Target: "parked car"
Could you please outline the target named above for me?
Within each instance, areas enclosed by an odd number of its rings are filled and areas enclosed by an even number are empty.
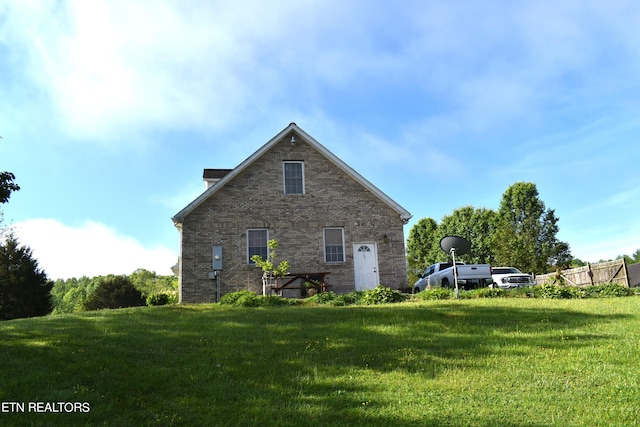
[[[530,275],[522,273],[521,271],[514,267],[492,267],[492,275],[493,281],[500,289],[508,289],[535,285],[534,284],[533,279]]]
[[[415,293],[420,292],[429,287],[449,287],[453,288],[455,285],[453,266],[453,262],[440,262],[427,267],[413,287]],[[486,264],[465,264],[461,262],[456,262],[458,283],[459,288],[465,289],[469,289],[488,286],[493,282],[490,265]]]

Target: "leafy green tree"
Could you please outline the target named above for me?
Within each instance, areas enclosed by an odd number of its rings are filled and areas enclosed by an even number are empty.
[[[520,182],[509,187],[503,195],[498,212],[498,221],[493,244],[496,262],[501,265],[514,266],[525,272],[543,273],[558,268],[568,266],[572,259],[568,244],[560,241],[556,237],[558,230],[558,220],[553,209],[546,209],[544,202],[540,198],[535,183]]]
[[[437,233],[438,261],[445,261],[450,259],[450,256],[442,251],[439,246],[440,239],[446,236],[453,235],[463,237],[471,242],[471,249],[468,254],[460,256],[459,260],[466,263],[477,264],[490,264],[494,261],[493,246],[493,236],[495,232],[497,220],[497,215],[495,211],[489,209],[481,208],[477,209],[470,206],[466,206],[456,210],[450,215],[444,217],[438,228]]]
[[[9,200],[11,193],[20,189],[18,185],[13,182],[15,178],[14,174],[6,171],[0,173],[0,204],[4,204]]]
[[[37,260],[33,258],[31,249],[25,246],[21,246],[13,234],[9,233],[0,244],[0,320],[41,316],[48,314],[52,309],[52,303],[50,294],[53,284],[47,277],[44,271],[39,268]]]
[[[418,276],[427,266],[435,262],[437,243],[434,243],[436,238],[436,233],[438,226],[435,220],[431,218],[422,218],[410,229],[407,241],[407,253],[408,279],[411,284],[418,280]]]
[[[630,256],[628,255],[619,256],[618,258],[624,258],[627,264],[633,264],[640,263],[640,249],[638,249],[634,254]]]
[[[66,313],[70,313],[84,311],[84,303],[88,297],[99,284],[100,280],[100,276],[93,278],[84,276],[79,279],[75,278],[66,279],[66,280],[59,279],[55,281],[51,293],[54,307],[53,314]]]
[[[133,285],[146,297],[150,296],[150,295],[177,291],[178,287],[178,278],[175,276],[167,276],[157,275],[156,272],[143,269],[136,269],[129,277]]]
[[[569,268],[576,268],[585,266],[587,263],[577,258],[573,258],[570,263]]]
[[[85,310],[111,309],[138,306],[144,306],[146,302],[140,291],[136,289],[130,279],[126,276],[117,276],[112,275],[98,278],[98,285],[94,291],[89,295],[84,303]]]

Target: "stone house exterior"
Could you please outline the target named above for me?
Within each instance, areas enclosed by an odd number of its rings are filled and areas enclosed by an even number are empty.
[[[215,302],[224,293],[242,290],[262,292],[261,271],[249,259],[255,254],[267,257],[267,240],[274,239],[279,243],[276,261],[288,260],[291,272],[330,272],[325,278],[336,294],[373,288],[380,284],[397,289],[407,287],[407,276],[403,227],[411,217],[410,213],[388,197],[295,124],[291,123],[235,169],[207,169],[204,173],[206,190],[172,218],[180,234],[179,280],[181,303]],[[214,271],[214,251],[219,258]]]

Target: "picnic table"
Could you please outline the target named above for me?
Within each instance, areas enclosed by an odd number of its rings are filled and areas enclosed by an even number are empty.
[[[281,285],[277,282],[269,288],[270,294],[274,291],[281,295],[283,290],[294,289],[301,289],[301,297],[307,297],[307,288],[313,288],[319,293],[328,291],[331,285],[326,282],[326,276],[330,274],[330,272],[322,272],[306,273],[289,273],[283,276]]]

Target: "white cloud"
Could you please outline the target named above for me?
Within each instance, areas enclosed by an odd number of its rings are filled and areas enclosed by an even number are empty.
[[[20,244],[30,247],[40,266],[51,279],[104,275],[111,274],[130,274],[138,268],[143,268],[164,275],[172,274],[170,269],[177,261],[177,255],[172,251],[163,247],[147,248],[133,238],[119,234],[114,230],[100,223],[89,221],[77,227],[68,226],[52,219],[31,219],[16,223],[13,228]]]
[[[0,41],[11,47],[11,52],[18,52],[30,78],[46,93],[65,130],[74,137],[113,142],[131,140],[131,130],[152,125],[167,128],[198,129],[210,130],[231,127],[257,110],[270,114],[272,101],[288,96],[284,88],[290,84],[290,74],[300,70],[300,63],[319,52],[296,51],[302,34],[321,44],[323,39],[314,32],[314,21],[308,13],[317,6],[312,3],[283,2],[277,8],[263,2],[197,2],[69,0],[60,2],[15,3],[6,8],[7,28],[0,31]],[[324,74],[322,67],[311,67],[315,75]]]

